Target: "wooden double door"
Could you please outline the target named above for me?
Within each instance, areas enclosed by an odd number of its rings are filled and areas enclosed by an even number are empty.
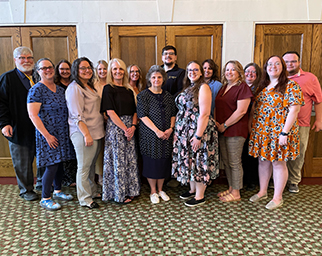
[[[51,59],[54,63],[58,63],[62,58],[72,61],[77,58],[76,35],[76,26],[53,26],[47,27],[0,27],[0,74],[1,74],[14,68],[15,66],[13,58],[13,50],[17,47],[22,46],[26,46],[32,49],[34,53],[34,58],[35,62],[39,59],[45,57]],[[7,140],[0,134],[0,177],[15,176],[12,164]]]
[[[256,41],[254,58],[254,62],[263,67],[264,62],[272,55],[281,55],[287,51],[297,51],[301,57],[301,66],[304,71],[309,71],[317,76],[322,85],[322,24],[278,24],[274,25],[270,24],[264,24],[260,25],[256,25]],[[305,158],[305,162],[302,171],[303,173],[303,177],[322,177],[322,132],[315,133],[315,132],[311,130],[309,140],[308,147]],[[311,126],[315,119],[315,114],[313,110],[311,120]]]
[[[195,26],[109,26],[110,42],[110,52],[111,58],[121,58],[127,65],[134,64],[138,65],[143,70],[143,78],[151,66],[156,64],[161,65],[162,63],[161,57],[162,53],[162,48],[167,45],[172,45],[176,47],[178,56],[177,63],[179,67],[185,69],[188,62],[192,60],[196,60],[200,63],[206,59],[212,58],[218,66],[221,67],[221,57],[222,25],[199,25]]]

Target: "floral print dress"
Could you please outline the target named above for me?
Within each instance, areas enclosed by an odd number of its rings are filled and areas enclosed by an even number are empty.
[[[178,95],[175,100],[178,111],[176,118],[176,123],[175,125],[172,160],[172,174],[177,180],[183,184],[187,184],[189,181],[202,182],[207,185],[211,184],[211,180],[217,178],[219,174],[219,167],[218,138],[218,134],[215,128],[215,123],[213,118],[209,116],[208,124],[202,136],[200,148],[195,153],[192,149],[190,140],[193,138],[197,129],[197,124],[199,116],[199,105],[193,102],[193,94],[189,88],[188,88]]]
[[[290,79],[285,91],[284,97],[282,97],[281,93],[277,92],[273,88],[269,90],[266,88],[255,98],[255,108],[249,144],[249,154],[254,157],[260,157],[262,161],[266,160],[271,162],[276,161],[287,161],[296,159],[300,152],[299,143],[299,130],[298,121],[296,120],[289,133],[287,145],[279,146],[279,135],[282,131],[291,105],[304,105],[303,95],[299,85]]]

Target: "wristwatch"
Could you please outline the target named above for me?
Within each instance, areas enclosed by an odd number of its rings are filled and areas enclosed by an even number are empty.
[[[228,126],[224,123],[223,125],[226,130],[228,127]]]
[[[194,136],[197,140],[201,140],[202,137],[200,137],[195,134]]]
[[[280,135],[284,136],[288,136],[290,134],[282,131],[280,134]]]

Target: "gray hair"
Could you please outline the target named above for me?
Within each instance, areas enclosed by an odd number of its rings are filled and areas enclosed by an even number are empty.
[[[153,65],[153,67],[152,65],[147,73],[146,77],[147,83],[147,87],[151,87],[151,84],[150,79],[152,74],[156,72],[161,74],[163,78],[163,84],[162,84],[163,86],[167,79],[167,76],[165,70],[160,66],[158,65]]]
[[[23,46],[19,47],[18,47],[14,49],[13,53],[13,57],[16,58],[21,55],[23,54],[25,55],[29,54],[33,56],[33,52],[30,48]]]

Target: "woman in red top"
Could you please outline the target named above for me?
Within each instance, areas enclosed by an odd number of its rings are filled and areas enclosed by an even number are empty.
[[[228,202],[240,200],[240,194],[239,190],[243,187],[243,171],[241,157],[244,143],[248,135],[248,115],[247,111],[252,97],[253,95],[249,87],[245,82],[245,76],[242,65],[237,61],[228,61],[224,67],[222,80],[223,86],[217,94],[215,102],[216,109],[215,113],[216,125],[220,134],[219,139],[220,153],[228,181],[229,189],[223,192],[217,193],[221,201]]]

